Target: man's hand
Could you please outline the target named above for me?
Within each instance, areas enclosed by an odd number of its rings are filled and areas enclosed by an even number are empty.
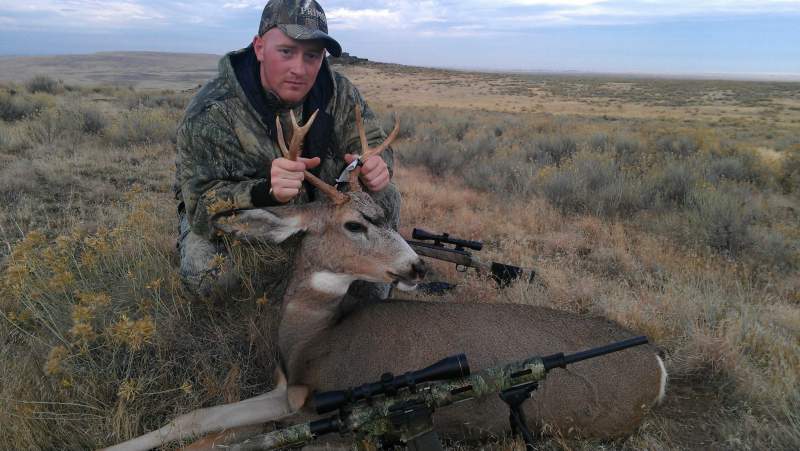
[[[272,195],[278,202],[285,203],[297,196],[301,188],[304,177],[304,171],[312,169],[318,166],[321,162],[320,158],[316,157],[311,159],[299,157],[297,161],[292,161],[285,158],[279,158],[272,161],[270,174],[271,178],[270,183]]]
[[[360,170],[360,179],[369,190],[373,192],[381,191],[389,184],[390,178],[388,168],[385,161],[377,155],[366,160]],[[344,156],[346,162],[349,164],[358,157],[356,155],[346,154]]]

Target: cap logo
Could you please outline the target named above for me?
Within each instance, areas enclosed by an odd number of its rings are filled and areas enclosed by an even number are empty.
[[[307,6],[303,6],[299,12],[299,16],[324,21],[326,21],[326,17],[324,13],[320,11],[315,8]]]
[[[297,19],[296,23],[314,27],[327,33],[326,17],[323,11],[316,7],[315,3],[311,0],[304,0],[298,9],[296,15]]]

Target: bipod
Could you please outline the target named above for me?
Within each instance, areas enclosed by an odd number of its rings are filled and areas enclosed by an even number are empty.
[[[526,450],[534,450],[534,437],[527,425],[525,415],[521,408],[522,404],[531,397],[531,393],[538,388],[538,382],[530,382],[502,391],[499,396],[509,406],[510,412],[509,419],[513,435],[520,435],[525,443]]]

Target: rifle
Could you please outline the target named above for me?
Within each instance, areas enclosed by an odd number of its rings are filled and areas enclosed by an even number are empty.
[[[480,251],[484,244],[479,241],[471,241],[453,237],[446,233],[439,235],[434,234],[421,229],[415,228],[412,233],[412,238],[419,241],[406,240],[415,252],[420,255],[445,261],[455,263],[458,271],[463,272],[469,267],[475,268],[480,272],[486,272],[502,288],[507,286],[515,280],[521,279],[531,283],[535,275],[534,270],[495,262],[484,263],[465,249]],[[427,243],[422,241],[433,241],[433,243]],[[452,249],[445,244],[453,245]]]
[[[372,450],[400,445],[414,451],[437,451],[443,448],[433,427],[432,414],[436,409],[459,402],[498,393],[509,406],[512,431],[521,435],[528,449],[533,449],[533,435],[528,428],[521,407],[550,370],[647,343],[647,337],[641,336],[568,355],[559,353],[543,357],[533,357],[490,368],[471,375],[464,353],[449,357],[421,370],[409,372],[398,377],[386,372],[379,381],[344,390],[314,394],[312,403],[319,415],[338,410],[338,414],[320,420],[299,424],[258,436],[227,448],[238,451],[270,450],[303,445],[323,435],[332,433],[353,434],[356,439],[356,448]]]

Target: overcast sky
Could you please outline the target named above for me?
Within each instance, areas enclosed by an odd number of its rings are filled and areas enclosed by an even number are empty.
[[[770,74],[800,74],[800,0],[436,0],[414,1],[376,0],[370,2],[347,0],[320,0],[328,16],[330,32],[351,54],[381,61],[430,66],[506,70],[567,70],[612,72]],[[0,0],[0,55],[62,54],[122,50],[142,50],[213,53],[219,54],[248,45],[256,30],[264,1],[242,0],[205,1],[137,0]]]

